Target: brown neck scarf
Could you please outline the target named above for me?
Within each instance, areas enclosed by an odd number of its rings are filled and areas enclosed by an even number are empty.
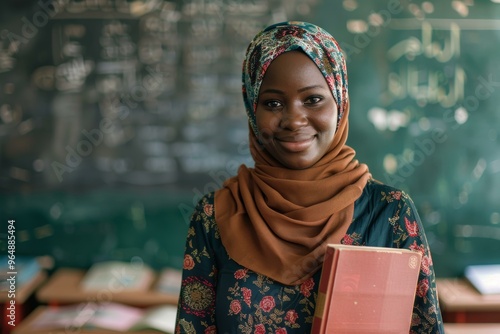
[[[226,181],[223,188],[215,193],[215,211],[222,242],[231,258],[241,265],[284,284],[293,285],[301,283],[320,269],[327,243],[340,243],[352,220],[355,201],[361,194],[370,176],[367,165],[357,163],[353,149],[347,146],[349,104],[347,94],[347,76],[345,72],[345,65],[339,49],[333,51],[330,44],[323,43],[325,37],[334,38],[317,26],[295,22],[271,26],[256,36],[249,48],[244,66],[244,74],[252,75],[252,71],[258,71],[262,76],[253,80],[254,86],[244,81],[244,98],[250,122],[250,150],[255,163],[255,168],[241,166],[236,176]],[[330,60],[330,76],[337,79],[338,72],[343,71],[342,87],[325,76],[339,107],[339,121],[336,133],[329,150],[317,163],[307,169],[297,170],[286,168],[264,150],[257,140],[254,113],[257,94],[250,92],[263,77],[265,70],[261,71],[248,64],[247,60],[255,56],[254,47],[261,47],[267,43],[291,46],[266,58],[261,55],[258,62],[265,69],[279,54],[299,47],[313,59],[317,53],[307,52],[306,47],[322,48],[325,54],[319,54],[319,58]],[[304,38],[306,34],[310,35],[308,41]],[[319,31],[322,39],[316,38]],[[318,65],[324,74],[324,69]]]

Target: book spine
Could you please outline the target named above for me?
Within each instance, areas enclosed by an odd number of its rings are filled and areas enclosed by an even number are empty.
[[[318,290],[318,293],[316,301],[315,310],[311,332],[311,334],[323,334],[326,326],[323,320],[326,315],[328,311],[327,307],[328,303],[327,302],[329,294],[329,288],[332,266],[333,261],[334,263],[334,253],[335,253],[333,248],[328,247],[325,254],[323,264]]]

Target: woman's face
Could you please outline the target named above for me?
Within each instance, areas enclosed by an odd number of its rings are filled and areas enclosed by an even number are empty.
[[[293,169],[305,169],[316,163],[328,150],[333,140],[337,125],[337,106],[329,87],[325,79],[313,61],[304,53],[297,51],[291,51],[278,56],[270,65],[265,74],[259,93],[256,114],[257,127],[260,135],[259,139],[266,150],[286,167]]]

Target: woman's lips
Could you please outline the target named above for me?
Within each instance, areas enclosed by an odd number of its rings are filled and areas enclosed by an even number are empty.
[[[281,146],[286,150],[292,152],[300,152],[305,150],[310,147],[315,137],[313,136],[314,137],[300,138],[286,138],[282,139],[276,138],[277,143]]]

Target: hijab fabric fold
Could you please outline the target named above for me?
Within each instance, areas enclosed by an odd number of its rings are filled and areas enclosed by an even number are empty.
[[[231,258],[241,265],[284,284],[293,285],[302,283],[320,269],[325,252],[327,243],[340,243],[352,220],[355,201],[361,194],[368,180],[371,176],[366,165],[359,163],[355,158],[355,151],[347,145],[349,102],[347,90],[347,75],[345,61],[335,38],[319,27],[306,22],[285,22],[273,25],[260,32],[249,45],[243,65],[243,97],[249,121],[250,152],[255,162],[254,169],[241,165],[237,175],[226,181],[223,187],[215,193],[215,216],[222,242]],[[258,141],[259,135],[255,120],[255,113],[260,86],[266,71],[271,62],[283,53],[294,50],[301,50],[313,60],[325,78],[337,103],[338,111],[337,131],[328,152],[316,163],[307,169],[297,170],[286,168],[266,151]]]

